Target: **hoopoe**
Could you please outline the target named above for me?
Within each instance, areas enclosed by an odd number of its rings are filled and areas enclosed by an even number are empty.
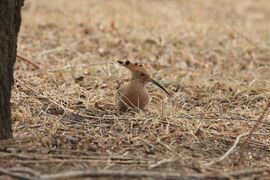
[[[123,61],[119,61],[117,62],[131,71],[131,77],[128,83],[124,85],[118,89],[117,98],[117,107],[119,112],[122,113],[126,112],[131,108],[136,108],[143,109],[150,101],[150,96],[148,91],[146,87],[147,82],[151,82],[161,88],[169,97],[170,95],[166,89],[156,81],[150,77],[150,75],[142,64],[134,63],[129,62],[128,60],[124,62]]]

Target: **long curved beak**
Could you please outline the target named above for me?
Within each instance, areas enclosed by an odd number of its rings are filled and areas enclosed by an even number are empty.
[[[170,95],[166,89],[156,81],[153,79],[149,78],[148,81],[151,82],[160,88],[161,88],[169,97]]]

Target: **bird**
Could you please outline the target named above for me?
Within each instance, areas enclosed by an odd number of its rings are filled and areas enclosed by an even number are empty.
[[[150,82],[154,84],[160,88],[169,96],[170,96],[169,92],[161,85],[155,80],[150,77],[150,75],[146,69],[142,64],[137,63],[133,63],[127,60],[125,62],[120,60],[116,61],[121,65],[126,68],[131,72],[131,76],[129,81],[128,83],[121,86],[120,87],[117,92],[117,108],[119,113],[121,114],[126,112],[132,109],[144,109],[146,106],[150,101],[150,96],[146,86],[147,83]]]

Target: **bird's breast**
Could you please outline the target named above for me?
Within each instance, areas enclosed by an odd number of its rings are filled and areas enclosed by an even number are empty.
[[[144,85],[130,84],[129,84],[125,86],[120,93],[120,99],[118,100],[122,101],[119,103],[123,103],[126,106],[141,108],[141,109],[145,107],[149,102],[150,101],[150,97],[148,91]]]

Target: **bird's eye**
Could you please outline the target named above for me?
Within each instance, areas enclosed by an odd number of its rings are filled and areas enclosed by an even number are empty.
[[[142,72],[141,76],[145,76]]]

